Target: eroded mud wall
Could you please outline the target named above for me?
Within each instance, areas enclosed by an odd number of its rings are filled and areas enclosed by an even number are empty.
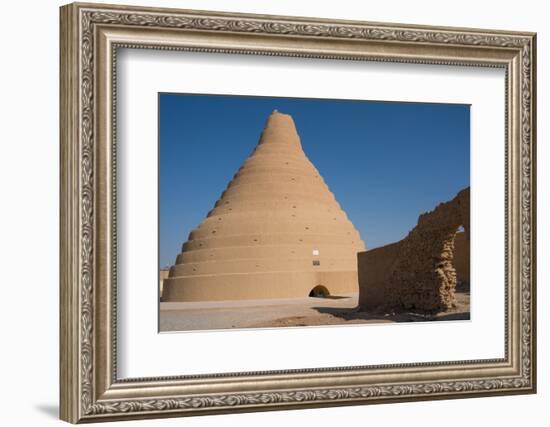
[[[459,242],[461,246],[469,248],[469,215],[470,207],[469,188],[465,188],[450,201],[440,204],[432,211],[420,215],[417,224],[404,239],[392,245],[358,254],[358,266],[360,286],[360,306],[367,309],[400,309],[433,312],[443,311],[452,308],[455,303],[455,290],[457,282],[457,275],[454,264],[455,236],[460,226],[464,226],[464,242]]]

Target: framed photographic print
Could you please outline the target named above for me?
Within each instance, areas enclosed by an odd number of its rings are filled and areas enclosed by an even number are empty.
[[[534,33],[436,27],[90,4],[73,4],[61,7],[61,347],[60,352],[61,418],[72,423],[83,422],[528,393],[536,392],[535,251],[535,93],[536,50]]]

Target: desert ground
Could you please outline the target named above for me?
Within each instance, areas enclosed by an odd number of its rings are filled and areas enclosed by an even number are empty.
[[[311,297],[300,299],[251,300],[208,302],[160,302],[160,332],[223,329],[262,328],[334,325],[404,322],[462,320],[470,320],[470,293],[468,287],[457,287],[457,306],[451,310],[433,315],[428,315],[411,312],[389,313],[379,313],[372,311],[358,311],[358,294],[351,294],[335,297],[321,298]]]

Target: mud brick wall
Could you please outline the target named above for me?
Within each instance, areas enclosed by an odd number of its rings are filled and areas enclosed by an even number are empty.
[[[398,259],[400,248],[400,241],[389,245],[358,253],[358,275],[360,287],[360,304],[369,308],[380,309],[385,308],[388,297],[386,294],[386,286],[388,279],[388,272],[392,271]]]
[[[469,188],[465,188],[451,201],[439,204],[433,211],[420,215],[417,224],[402,241],[387,246],[358,254],[359,286],[360,290],[359,303],[362,309],[390,310],[389,309],[413,310],[425,312],[440,312],[451,308],[456,304],[455,293],[457,275],[454,265],[455,237],[460,226],[464,227],[464,245],[469,248],[469,236],[470,224],[469,215],[470,205]]]
[[[457,283],[470,283],[470,243],[467,237],[465,232],[460,232],[456,234],[454,245],[454,254],[453,263],[456,271],[457,279]]]

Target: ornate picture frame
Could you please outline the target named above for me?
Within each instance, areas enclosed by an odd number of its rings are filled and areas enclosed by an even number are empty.
[[[61,149],[60,290],[60,418],[71,423],[238,412],[486,396],[491,395],[531,393],[536,392],[536,190],[535,151],[536,35],[531,33],[360,22],[76,3],[61,7],[60,120]],[[174,50],[223,53],[426,64],[496,67],[506,70],[505,169],[506,202],[505,223],[505,358],[498,359],[371,366],[348,366],[277,371],[209,374],[174,377],[122,379],[117,378],[116,289],[117,246],[116,231],[116,64],[118,48]]]

